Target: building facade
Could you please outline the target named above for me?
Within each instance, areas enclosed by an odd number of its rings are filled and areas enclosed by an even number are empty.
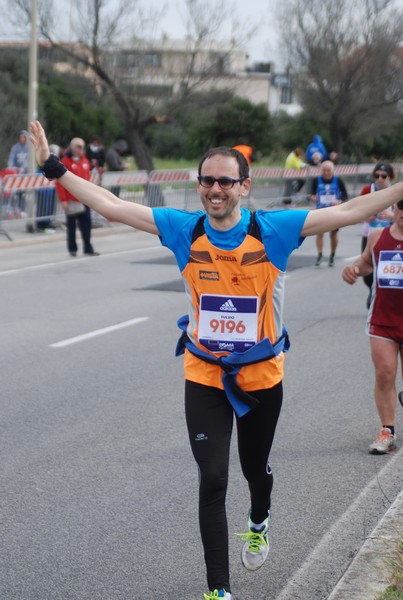
[[[300,109],[290,73],[276,73],[273,63],[260,63],[249,65],[248,56],[243,49],[233,46],[224,47],[211,45],[195,49],[194,44],[190,38],[175,40],[164,37],[159,40],[141,40],[105,50],[103,58],[108,72],[137,96],[155,105],[166,101],[180,93],[183,86],[195,91],[206,92],[213,90],[228,90],[233,94],[256,104],[264,104],[270,112],[284,111],[294,115]],[[75,72],[92,80],[97,88],[99,83],[93,71],[81,62],[64,53],[62,49],[53,46],[47,42],[40,42],[38,50],[39,61],[43,64],[50,63],[58,73]],[[28,52],[28,42],[0,43],[0,51],[9,50],[24,53]],[[67,49],[85,56],[90,51],[76,43],[65,44]]]

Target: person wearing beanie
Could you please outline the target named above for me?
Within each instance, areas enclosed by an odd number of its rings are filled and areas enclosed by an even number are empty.
[[[378,171],[382,171],[386,172],[386,173],[391,180],[394,179],[395,175],[393,166],[388,162],[384,161],[380,161],[382,162],[378,162],[374,168],[372,175],[375,180],[377,177],[377,173]]]
[[[375,191],[385,189],[391,185],[392,181],[395,177],[393,166],[386,161],[380,161],[375,166],[372,173],[373,182],[364,186],[361,191],[360,195],[365,195]],[[369,233],[379,227],[386,227],[392,224],[393,220],[393,208],[389,207],[376,215],[369,218],[363,223],[361,245],[361,252],[363,252],[366,246]],[[363,276],[363,280],[369,291],[366,303],[369,309],[371,302],[373,279],[373,271]]]

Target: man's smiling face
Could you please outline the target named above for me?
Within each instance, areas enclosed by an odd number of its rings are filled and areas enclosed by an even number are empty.
[[[216,181],[212,187],[208,188],[204,187],[199,183],[197,189],[202,201],[203,206],[209,217],[210,223],[216,229],[226,230],[234,227],[240,219],[240,206],[241,198],[249,193],[250,185],[250,179],[246,178],[243,182],[236,182],[232,188],[223,190]],[[236,180],[240,178],[238,162],[235,157],[217,154],[205,160],[202,165],[200,175],[204,177],[208,176],[217,179],[221,177],[227,177]]]

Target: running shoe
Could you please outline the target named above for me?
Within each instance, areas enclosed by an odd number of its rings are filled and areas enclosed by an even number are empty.
[[[215,589],[208,594],[204,594],[204,599],[207,600],[215,600],[221,598],[224,600],[231,600],[232,596],[231,593],[227,592],[223,589],[219,589],[219,590]]]
[[[315,266],[320,266],[323,260],[323,256],[320,254],[319,254],[316,261]]]
[[[331,254],[329,258],[328,266],[331,267],[333,267],[335,262],[335,258],[334,254]]]
[[[248,532],[243,534],[238,534],[244,542],[241,552],[241,559],[245,568],[252,571],[259,569],[265,561],[269,552],[268,529],[270,516],[265,520],[261,530],[254,529],[249,515],[248,522]]]
[[[369,447],[369,452],[372,454],[385,454],[392,451],[396,450],[396,436],[392,434],[388,428],[382,428],[380,432],[377,436],[375,440]]]

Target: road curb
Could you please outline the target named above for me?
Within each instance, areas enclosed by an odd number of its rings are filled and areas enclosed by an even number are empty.
[[[328,598],[328,600],[375,600],[376,596],[383,592],[390,583],[389,578],[390,574],[386,561],[393,553],[397,542],[403,538],[403,490],[397,497],[373,531],[368,537],[352,562]]]

